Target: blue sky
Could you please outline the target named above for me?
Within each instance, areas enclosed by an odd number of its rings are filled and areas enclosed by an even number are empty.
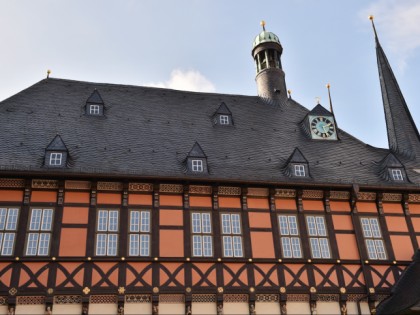
[[[420,2],[416,0],[363,0],[354,1],[312,0],[235,1],[217,0],[101,1],[86,0],[58,1],[54,0],[20,1],[5,0],[0,3],[0,101],[44,78],[48,69],[52,70],[52,77],[86,81],[155,86],[233,94],[256,95],[255,71],[251,53],[253,39],[261,31],[260,20],[266,20],[266,29],[278,34],[283,46],[282,61],[287,87],[293,91],[292,97],[310,110],[316,103],[316,97],[320,97],[322,105],[328,106],[326,83],[330,83],[334,109],[339,127],[370,145],[387,147],[385,124],[378,75],[373,34],[368,15],[373,14],[381,43],[389,59],[414,119],[420,129]]]

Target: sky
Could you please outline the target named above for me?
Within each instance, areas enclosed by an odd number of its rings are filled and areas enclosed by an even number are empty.
[[[244,0],[240,1],[228,0],[88,0],[36,0],[1,0],[0,8],[0,101],[5,99],[45,78],[47,70],[51,69],[51,77],[85,81],[160,87],[227,94],[256,95],[255,68],[251,53],[253,39],[261,32],[260,20],[266,21],[266,29],[278,35],[283,47],[282,63],[286,76],[286,87],[292,90],[292,98],[311,110],[320,98],[320,103],[328,108],[327,82],[331,84],[331,95],[338,126],[367,144],[384,148],[388,147],[376,59],[374,37],[368,15],[374,15],[378,36],[393,69],[412,115],[420,130],[420,0],[359,0],[347,1],[325,0]]]

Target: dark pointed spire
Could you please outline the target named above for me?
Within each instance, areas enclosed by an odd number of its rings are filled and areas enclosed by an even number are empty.
[[[369,16],[370,21],[371,19],[375,36],[377,57],[379,76],[382,94],[386,123],[389,147],[393,152],[404,156],[411,159],[415,159],[416,151],[420,154],[420,137],[416,126],[408,108],[391,67],[385,54],[380,44],[373,20],[373,16]]]

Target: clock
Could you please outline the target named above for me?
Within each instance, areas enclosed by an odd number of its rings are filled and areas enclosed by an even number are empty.
[[[310,121],[310,129],[314,139],[336,139],[336,131],[334,121],[332,117],[316,116]]]

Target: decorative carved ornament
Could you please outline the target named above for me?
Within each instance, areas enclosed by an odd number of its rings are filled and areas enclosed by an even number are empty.
[[[57,189],[58,187],[58,181],[56,180],[51,180],[37,179],[33,179],[32,182],[32,188],[41,189]]]
[[[267,188],[248,188],[247,196],[252,196],[267,197],[269,194],[269,189]]]
[[[215,303],[216,301],[216,295],[214,294],[193,294],[192,297],[192,302],[199,303]]]
[[[296,190],[288,189],[276,189],[275,192],[275,197],[278,198],[295,198],[296,196]]]
[[[183,185],[175,184],[160,184],[159,187],[159,192],[164,193],[183,193]]]
[[[420,203],[420,194],[409,194],[408,199],[409,202],[416,203]]]
[[[402,194],[388,193],[384,193],[383,195],[383,199],[381,200],[386,201],[397,202],[401,202],[402,198]]]
[[[18,296],[17,299],[17,304],[22,305],[34,305],[45,304],[45,297],[43,296]]]
[[[322,302],[339,302],[339,295],[337,294],[318,294],[317,297],[317,301]]]
[[[7,297],[4,297],[0,296],[0,305],[6,305],[7,303]]]
[[[290,302],[309,302],[309,295],[307,294],[287,294],[287,301]]]
[[[190,185],[189,188],[189,193],[192,194],[204,194],[208,195],[212,193],[212,187],[210,186],[191,185]]]
[[[372,192],[360,192],[356,194],[359,201],[375,201],[376,199],[376,193]]]
[[[97,190],[108,191],[122,191],[123,187],[123,184],[120,182],[98,182],[97,185]]]
[[[330,200],[349,200],[350,198],[350,192],[346,191],[331,191],[330,194]]]
[[[218,189],[218,194],[221,195],[235,195],[233,196],[241,195],[241,188],[239,187],[221,186],[219,186]]]
[[[91,188],[91,182],[87,181],[78,181],[66,180],[65,183],[65,189],[84,190],[90,190]]]
[[[151,300],[151,295],[138,294],[136,295],[125,295],[125,302],[128,303],[149,303],[153,300]]]
[[[81,296],[77,295],[59,295],[54,297],[54,303],[57,304],[78,304],[82,303],[82,299]]]
[[[223,296],[223,300],[224,302],[239,303],[244,302],[248,302],[248,294],[224,294]]]
[[[25,186],[25,180],[23,179],[16,179],[0,178],[0,187],[3,188],[24,188]]]
[[[182,294],[162,294],[160,295],[159,296],[159,303],[184,303],[185,301],[185,296]]]
[[[146,192],[153,192],[153,184],[145,183],[129,183],[128,189],[129,191]]]
[[[110,304],[117,303],[117,296],[115,295],[91,295],[89,299],[89,303],[96,304]]]
[[[321,190],[303,190],[302,198],[307,199],[322,199],[324,196],[324,192]]]
[[[257,294],[256,297],[256,301],[259,302],[278,302],[279,300],[279,295],[277,294]]]
[[[348,294],[347,299],[348,302],[355,302],[359,301],[359,300],[364,302],[367,301],[367,296],[364,294]]]

